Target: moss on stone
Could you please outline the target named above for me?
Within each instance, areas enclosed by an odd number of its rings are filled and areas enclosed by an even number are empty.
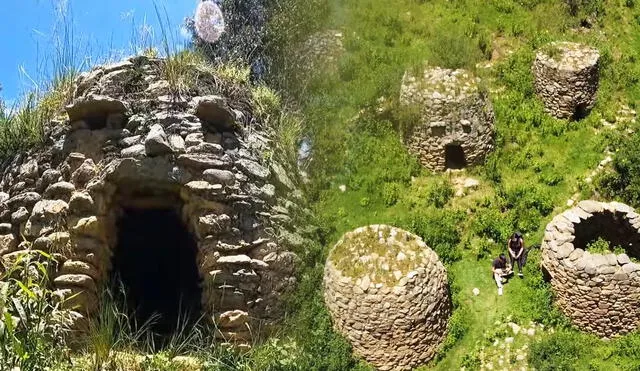
[[[329,258],[337,269],[341,271],[343,275],[357,279],[368,276],[372,283],[380,283],[392,286],[396,284],[411,271],[421,267],[425,267],[429,264],[430,258],[428,254],[429,249],[419,237],[405,231],[388,226],[369,226],[346,234],[335,246],[331,252]]]

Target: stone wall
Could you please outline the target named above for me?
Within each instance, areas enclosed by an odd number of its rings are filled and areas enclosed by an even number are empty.
[[[547,225],[542,246],[542,266],[549,278],[559,307],[573,322],[579,328],[606,338],[627,333],[635,330],[640,322],[640,266],[629,257],[640,258],[640,216],[629,206],[617,202],[605,203],[590,201],[582,201],[577,206],[557,216]],[[612,252],[608,254],[590,253],[586,245],[599,237],[609,240],[612,247],[621,246],[627,253],[617,254]]]
[[[401,104],[408,109],[415,109],[419,111],[417,120],[407,131],[405,140],[410,152],[417,156],[423,166],[436,171],[441,171],[453,166],[447,163],[446,147],[450,145],[461,147],[464,154],[464,161],[460,163],[461,166],[481,164],[494,145],[494,115],[492,106],[488,97],[478,86],[478,80],[463,70],[453,70],[438,68],[426,68],[421,76],[415,76],[409,72],[405,73],[402,84],[400,96]]]
[[[451,311],[446,270],[436,255],[419,237],[397,228],[381,225],[371,225],[346,233],[330,252],[325,268],[324,281],[324,298],[333,319],[335,328],[351,342],[355,352],[380,370],[409,370],[432,359],[445,336],[448,321]]]
[[[99,293],[108,281],[112,255],[117,238],[116,221],[122,207],[176,207],[198,244],[198,265],[203,284],[202,311],[219,326],[217,335],[222,341],[248,342],[261,326],[277,321],[283,314],[280,296],[291,289],[295,282],[294,272],[297,258],[290,248],[304,242],[291,228],[293,212],[301,212],[295,202],[300,195],[281,164],[265,159],[264,153],[269,147],[269,137],[262,122],[253,115],[248,87],[232,85],[203,70],[199,77],[199,84],[180,94],[171,94],[169,82],[162,78],[163,60],[137,57],[116,64],[97,68],[80,76],[75,83],[73,103],[66,109],[68,116],[45,127],[46,146],[19,154],[2,164],[0,187],[0,253],[7,261],[30,248],[52,252],[60,261],[60,268],[54,279],[55,288],[67,297],[78,294],[66,304],[75,310],[80,319],[96,313],[99,307]]]
[[[552,116],[562,119],[579,119],[584,117],[588,114],[595,104],[599,81],[599,62],[600,56],[598,50],[584,45],[568,42],[554,42],[540,49],[537,53],[532,68],[534,79],[534,85],[536,92],[543,102],[546,110]]]

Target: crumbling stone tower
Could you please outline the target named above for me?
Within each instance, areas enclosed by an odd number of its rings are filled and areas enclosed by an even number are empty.
[[[346,233],[330,252],[325,268],[324,281],[324,297],[336,327],[352,344],[355,352],[380,370],[410,370],[432,359],[444,338],[451,309],[446,270],[436,255],[419,237],[397,228],[383,225],[371,225]]]
[[[600,55],[597,49],[581,44],[569,42],[553,42],[540,49],[537,53],[532,68],[534,79],[534,85],[536,92],[543,102],[547,113],[559,119],[578,119],[586,117],[595,104],[599,81],[599,65]]]
[[[0,185],[0,254],[7,261],[29,249],[41,249],[55,255],[60,263],[54,278],[55,289],[70,299],[66,305],[75,311],[79,322],[96,314],[100,305],[101,292],[115,276],[120,276],[134,306],[141,306],[139,315],[146,316],[155,311],[162,315],[159,331],[171,331],[180,308],[204,315],[217,325],[217,336],[222,342],[249,343],[259,329],[279,319],[283,312],[280,296],[293,287],[296,256],[290,249],[303,240],[295,234],[291,221],[299,195],[285,165],[264,154],[270,149],[269,133],[264,122],[254,114],[249,87],[223,80],[208,68],[188,67],[198,73],[198,84],[176,93],[165,72],[166,60],[135,57],[113,65],[99,67],[82,75],[76,80],[72,104],[67,107],[68,118],[45,126],[45,147],[16,155],[3,164]]]
[[[448,169],[459,169],[471,165],[481,164],[494,145],[494,115],[491,103],[485,92],[479,88],[477,79],[465,70],[449,70],[435,67],[425,69],[421,75],[415,76],[409,72],[405,73],[401,87],[400,102],[408,110],[415,110],[418,114],[415,122],[407,129],[405,141],[410,152],[417,156],[423,166],[435,171],[442,171]]]

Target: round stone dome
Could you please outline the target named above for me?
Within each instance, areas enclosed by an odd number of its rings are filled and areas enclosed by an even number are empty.
[[[427,168],[437,171],[463,168],[469,165],[481,164],[494,145],[494,115],[491,103],[487,95],[478,85],[478,80],[465,70],[451,70],[436,67],[425,69],[421,76],[415,76],[410,72],[405,73],[401,88],[400,103],[408,109],[414,109],[419,113],[417,119],[405,133],[405,141],[409,151],[419,158],[420,163]]]
[[[419,237],[400,229],[384,225],[371,225],[346,233],[330,252],[325,268],[324,279],[324,297],[336,327],[352,344],[355,352],[380,370],[409,370],[432,359],[446,334],[447,323],[451,310],[446,270],[436,255]]]
[[[109,287],[111,278],[120,276],[132,299],[150,311],[157,311],[168,318],[187,308],[217,323],[216,337],[222,342],[249,343],[258,330],[280,319],[284,312],[281,296],[294,287],[297,257],[291,250],[296,235],[287,214],[294,211],[297,191],[283,168],[287,164],[262,156],[270,141],[266,124],[254,111],[248,86],[234,85],[199,65],[188,66],[198,77],[198,85],[176,94],[164,76],[165,60],[139,56],[83,73],[75,80],[72,101],[66,108],[67,116],[44,127],[44,145],[8,158],[0,168],[0,257],[10,260],[31,248],[43,250],[57,255],[59,269],[53,276],[54,289],[68,299],[64,304],[77,312],[79,319],[93,317],[99,310],[101,289]]]
[[[552,116],[562,119],[579,119],[586,116],[594,106],[599,82],[599,63],[600,55],[597,49],[581,44],[570,42],[553,42],[540,49],[537,53],[533,65],[534,85],[536,92],[543,102],[546,110]]]
[[[637,301],[640,296],[640,266],[631,259],[640,258],[640,216],[631,207],[617,202],[605,203],[593,201],[582,201],[575,207],[557,216],[547,225],[542,247],[542,267],[553,288],[558,306],[573,322],[580,329],[605,337],[610,337],[628,333],[636,329],[640,323],[640,308]],[[604,238],[612,248],[611,253],[589,252],[591,242]]]

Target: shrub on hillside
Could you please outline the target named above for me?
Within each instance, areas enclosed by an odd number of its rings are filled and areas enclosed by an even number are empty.
[[[454,190],[450,181],[446,179],[444,179],[436,182],[431,185],[427,193],[427,200],[429,204],[434,206],[437,208],[441,208],[445,206],[454,195]]]
[[[471,225],[472,232],[476,235],[486,239],[488,238],[496,242],[506,241],[512,232],[513,230],[513,223],[509,214],[507,213],[502,213],[498,210],[494,208],[484,209],[476,211],[476,216]]]
[[[634,135],[628,140],[619,142],[620,148],[613,161],[613,171],[605,172],[601,177],[596,180],[596,187],[601,194],[608,198],[617,198],[635,207],[640,206],[640,151],[637,150],[640,148],[640,135]]]
[[[430,207],[419,211],[417,214],[411,216],[408,221],[398,223],[400,227],[411,231],[423,238],[426,244],[436,252],[443,263],[451,263],[461,259],[461,253],[458,248],[460,242],[461,236],[459,229],[459,224],[464,218],[465,214],[460,211],[455,211],[439,209]]]
[[[384,183],[382,190],[382,198],[386,206],[392,206],[396,204],[400,196],[402,188],[400,184],[393,182],[389,183]]]
[[[431,39],[429,47],[430,53],[430,57],[428,61],[430,65],[439,66],[445,68],[455,69],[462,68],[473,69],[476,63],[481,60],[483,56],[478,44],[473,37],[469,37],[460,25],[449,29],[445,32]]]
[[[539,371],[569,371],[578,370],[579,368],[576,364],[588,349],[578,340],[582,340],[575,333],[564,331],[560,331],[555,333],[547,335],[540,340],[533,343],[529,354],[529,364]]]
[[[506,191],[502,195],[505,199],[507,203],[507,207],[515,209],[521,208],[526,209],[535,209],[543,216],[548,215],[553,209],[553,200],[548,190],[539,186],[530,184],[515,187]]]

